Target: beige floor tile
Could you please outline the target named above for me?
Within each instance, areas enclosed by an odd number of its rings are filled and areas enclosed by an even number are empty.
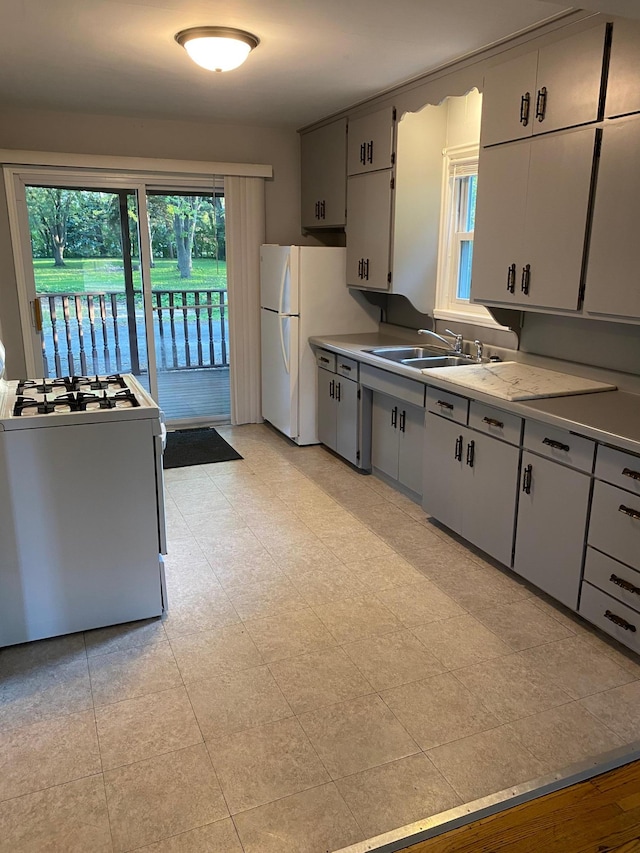
[[[182,678],[185,683],[206,679],[216,678],[235,672],[257,666],[263,663],[263,658],[245,627],[241,625],[233,625],[210,631],[206,631],[175,638],[170,641]]]
[[[117,651],[123,651],[133,647],[152,644],[166,640],[163,624],[161,618],[156,618],[117,625],[85,632],[84,636],[86,645],[87,655],[91,657],[101,654],[105,654]]]
[[[359,520],[387,542],[392,542],[387,536],[394,531],[407,526],[412,521],[405,512],[378,493],[378,500],[374,502],[369,501],[365,503],[340,501],[342,505],[349,509],[353,514]]]
[[[484,610],[498,604],[503,604],[527,598],[531,595],[530,591],[504,575],[496,569],[485,569],[474,563],[469,564],[473,567],[444,572],[438,575],[436,582],[438,586],[465,609],[473,613]]]
[[[423,750],[496,727],[500,723],[491,712],[451,674],[445,673],[422,681],[406,684],[381,693],[383,700]]]
[[[240,622],[240,616],[224,591],[202,592],[191,597],[175,597],[171,595],[171,586],[168,592],[169,601],[164,621],[165,634],[170,639],[202,631],[213,630]]]
[[[367,679],[377,691],[383,690],[413,681],[421,680],[443,672],[444,667],[408,629],[378,637],[372,637],[344,646],[345,651]]]
[[[403,625],[376,595],[370,594],[334,602],[314,608],[314,611],[339,644],[353,642],[365,637],[384,634],[400,630]]]
[[[476,611],[475,617],[514,650],[521,650],[572,636],[575,632],[539,608],[532,598],[507,604],[497,604],[485,610]]]
[[[463,608],[431,582],[427,580],[422,580],[418,583],[381,591],[377,596],[398,618],[407,628],[464,614]]]
[[[0,801],[30,793],[97,773],[102,770],[93,710],[43,721],[0,733]]]
[[[337,601],[365,594],[369,591],[365,585],[354,576],[352,572],[348,571],[342,564],[339,570],[322,570],[309,572],[295,576],[293,582],[302,597],[309,606],[317,607]]]
[[[443,775],[465,802],[473,800],[537,778],[545,773],[544,765],[530,753],[506,727],[501,727],[440,746],[429,751],[428,755]]]
[[[86,651],[83,633],[78,633],[65,636],[0,649],[0,677],[4,681],[12,676],[29,677],[54,667],[60,672],[66,667],[73,671],[80,665],[86,666]]]
[[[201,744],[105,772],[104,779],[115,852],[130,850],[226,817],[228,812],[205,746]]]
[[[342,849],[362,840],[363,835],[347,806],[333,784],[327,784],[282,799],[236,815],[235,820],[245,853],[317,853]]]
[[[207,745],[231,813],[235,814],[327,782],[329,777],[299,723],[294,717],[234,734],[222,739],[207,741]]]
[[[331,648],[324,650],[310,653],[271,663],[269,668],[296,715],[302,713],[372,692],[373,688],[341,648]]]
[[[35,667],[30,669],[26,666],[24,674],[17,673],[0,675],[0,731],[37,722],[42,720],[79,712],[94,708],[88,667],[86,658],[67,664]]]
[[[336,779],[419,752],[418,746],[378,695],[368,695],[301,715],[300,722],[332,778]]]
[[[113,851],[103,780],[101,775],[94,775],[0,803],[0,850],[4,853],[85,853],[109,853]]]
[[[571,698],[558,684],[553,682],[538,668],[516,653],[506,656],[457,670],[454,675],[503,723],[510,722],[569,702]]]
[[[371,591],[376,592],[399,586],[417,583],[424,579],[423,575],[408,562],[398,554],[385,557],[361,560],[348,564],[348,571]]]
[[[509,724],[505,728],[515,735],[522,743],[544,766],[549,772],[589,759],[622,745],[622,740],[578,703],[573,702]]]
[[[218,678],[193,682],[188,685],[188,694],[204,738],[210,740],[288,717],[293,716],[293,712],[266,665],[248,669]]]
[[[181,685],[181,677],[169,643],[165,641],[146,646],[139,646],[90,658],[89,667],[93,697],[96,706],[108,704],[172,688]]]
[[[265,548],[258,552],[245,556],[211,557],[211,564],[216,576],[225,590],[249,584],[268,581],[282,577],[282,570]]]
[[[580,704],[609,728],[619,735],[626,742],[632,742],[640,739],[640,681],[634,681],[618,687],[589,696],[581,700]]]
[[[188,696],[184,686],[102,707],[96,709],[96,719],[103,769],[107,770],[201,743],[202,737]]]
[[[328,567],[336,565],[337,555],[318,539],[314,542],[300,543],[290,546],[270,547],[269,551],[281,570],[287,574],[291,572],[299,573],[301,564],[306,565],[306,571],[323,571]]]
[[[195,514],[185,514],[184,519],[191,533],[197,538],[201,535],[206,541],[213,531],[220,532],[235,533],[236,531],[247,527],[246,521],[236,510],[221,508],[213,511],[205,512],[199,512]]]
[[[323,537],[328,548],[345,563],[358,561],[364,559],[391,556],[395,553],[383,540],[372,532],[367,530],[361,533],[337,533]]]
[[[207,825],[171,837],[139,849],[139,853],[244,853],[233,822],[229,817]]]
[[[560,685],[574,699],[611,689],[634,680],[633,675],[595,645],[581,637],[572,637],[521,652],[522,659],[533,665],[548,679]]]
[[[307,603],[301,596],[296,588],[289,579],[282,575],[264,581],[230,589],[229,596],[235,609],[243,621],[251,619],[275,616],[281,613],[304,609],[308,607]]]
[[[339,780],[335,783],[364,832],[365,837],[370,838],[424,819],[461,804],[461,799],[426,755],[419,753]]]
[[[435,623],[431,623],[414,628],[414,633],[447,670],[456,669],[512,653],[512,649],[471,615],[464,615]]]
[[[249,621],[244,625],[266,662],[271,662],[335,645],[336,641],[316,615],[310,609],[281,614],[275,617]]]

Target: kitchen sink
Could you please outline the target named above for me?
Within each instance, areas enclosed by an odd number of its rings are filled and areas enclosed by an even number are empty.
[[[445,367],[452,366],[469,365],[475,363],[474,360],[464,356],[432,356],[430,357],[402,359],[400,363],[406,366],[419,369]]]
[[[367,350],[371,354],[394,361],[401,362],[411,359],[417,359],[448,356],[453,355],[453,352],[448,352],[442,348],[433,347],[411,346],[404,346],[394,347],[390,346]]]

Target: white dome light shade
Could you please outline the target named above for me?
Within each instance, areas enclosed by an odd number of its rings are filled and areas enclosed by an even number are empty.
[[[246,59],[252,49],[258,45],[260,39],[247,32],[231,28],[221,27],[197,27],[181,31],[174,36],[178,43],[183,46],[194,62],[208,70],[215,71],[228,71],[239,67]]]

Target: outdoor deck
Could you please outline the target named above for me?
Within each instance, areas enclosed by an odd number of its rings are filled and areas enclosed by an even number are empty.
[[[228,422],[230,417],[230,402],[229,367],[222,368],[165,372],[158,372],[159,403],[167,421],[202,419],[206,418],[219,422]]]

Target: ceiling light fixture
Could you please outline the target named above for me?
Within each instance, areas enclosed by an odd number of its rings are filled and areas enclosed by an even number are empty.
[[[234,28],[211,26],[204,26],[186,29],[179,32],[175,35],[175,39],[187,52],[193,61],[206,69],[214,71],[228,71],[238,67],[245,61],[251,50],[259,44],[259,39],[250,33]]]

